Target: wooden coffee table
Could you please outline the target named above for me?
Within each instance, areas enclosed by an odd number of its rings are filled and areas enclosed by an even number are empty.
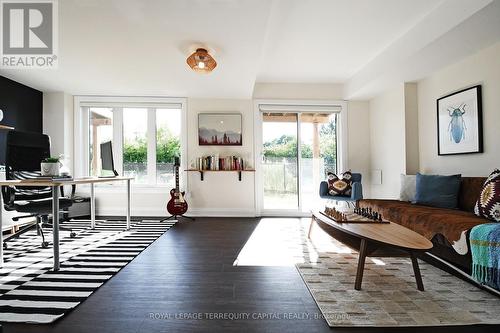
[[[418,290],[424,291],[424,288],[416,254],[419,252],[424,252],[432,249],[433,245],[430,241],[421,235],[407,228],[392,222],[387,223],[367,222],[357,221],[354,223],[345,222],[339,223],[324,215],[319,211],[312,211],[312,217],[308,237],[310,237],[311,230],[314,223],[315,223],[331,236],[353,249],[359,251],[359,255],[357,271],[355,283],[355,289],[360,291],[361,287],[366,257],[374,254],[377,256],[401,256],[401,254],[409,255],[411,259]]]

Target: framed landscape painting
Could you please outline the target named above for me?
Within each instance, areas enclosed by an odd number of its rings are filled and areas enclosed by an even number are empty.
[[[437,118],[438,124],[437,129],[438,133],[438,155],[448,155],[478,153],[483,153],[482,115],[481,92],[481,86],[477,85],[442,97],[437,100]]]
[[[198,123],[199,145],[211,145],[234,146],[242,146],[242,118],[241,114],[235,113],[200,113],[198,116]]]

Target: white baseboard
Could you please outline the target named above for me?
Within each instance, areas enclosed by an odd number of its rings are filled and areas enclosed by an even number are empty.
[[[131,216],[156,216],[154,217],[163,216],[167,216],[167,212],[166,209],[154,209],[141,208],[137,209],[131,209]],[[108,207],[99,209],[98,207],[96,210],[96,215],[101,216],[126,216],[126,207],[124,206],[122,207]]]
[[[251,209],[219,208],[190,208],[186,214],[187,216],[220,217],[255,217],[256,215],[255,210]],[[133,208],[131,212],[131,216],[168,216],[166,208]],[[109,207],[98,209],[96,210],[96,214],[102,216],[124,216],[126,213],[126,209],[124,205],[123,207]]]
[[[255,217],[256,215],[254,209],[246,209],[224,208],[193,208],[189,209],[186,215],[193,216],[221,217]]]

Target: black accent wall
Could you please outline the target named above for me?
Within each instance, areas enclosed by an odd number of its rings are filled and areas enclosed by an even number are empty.
[[[42,92],[1,76],[0,77],[0,109],[4,112],[4,117],[0,124],[15,127],[16,130],[37,132],[41,133],[43,130],[42,124],[43,108],[43,96]],[[5,160],[5,142],[7,130],[0,130],[0,165],[3,165]]]

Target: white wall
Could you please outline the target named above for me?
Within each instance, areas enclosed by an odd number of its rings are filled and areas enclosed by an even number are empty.
[[[188,166],[199,156],[217,153],[221,155],[240,155],[254,167],[254,105],[252,99],[209,99],[187,98],[187,117],[188,145],[187,162]],[[197,172],[186,172],[188,191],[187,198],[191,215],[216,216],[253,216],[255,212],[255,173],[243,173],[242,182],[238,181],[237,173],[205,173],[203,182]],[[364,195],[369,196],[370,145],[369,127],[369,103],[365,102],[348,102],[348,167],[354,171],[363,173]],[[199,146],[197,140],[198,112],[236,112],[242,114],[243,145],[239,147],[223,147]],[[46,93],[44,97],[44,131],[51,135],[54,143],[54,152],[64,151],[66,155],[73,156],[73,117],[69,125],[68,109],[68,101],[73,101],[72,96],[61,93]],[[341,99],[343,86],[334,84],[259,84],[255,88],[254,98],[287,99]],[[166,203],[169,198],[168,189],[142,187],[132,190],[132,215],[148,216],[161,216],[166,214]],[[124,189],[116,186],[98,186],[96,190],[97,202],[97,214],[106,215],[124,215]],[[84,193],[88,190],[81,186],[80,191]],[[70,152],[66,151],[67,144],[71,147]],[[60,113],[65,114],[61,121]]]
[[[227,155],[237,155],[242,157],[253,167],[254,163],[253,144],[253,105],[251,100],[225,99],[187,99],[187,166],[189,167],[198,157],[217,153],[222,156]],[[187,200],[189,207],[189,215],[196,216],[254,216],[255,212],[254,195],[254,173],[244,172],[242,176],[242,182],[238,181],[237,173],[222,172],[218,173],[205,172],[204,181],[200,181],[200,174],[196,172],[183,172],[183,177],[187,177]],[[242,114],[243,147],[216,147],[210,146],[204,147],[198,145],[198,115],[202,112],[230,112]],[[132,205],[131,214],[137,216],[165,216],[166,212],[166,204],[170,198],[169,189],[165,188],[152,188],[137,186],[132,188]],[[124,202],[125,198],[124,189],[116,186],[96,186],[97,215],[124,215]]]
[[[65,116],[64,107],[64,93],[60,92],[53,93],[43,93],[43,132],[50,135],[51,141],[51,154],[55,155],[64,153],[64,143],[65,139],[64,134],[64,114]]]
[[[382,184],[371,184],[371,197],[376,198],[384,198],[393,199],[399,197],[400,178],[400,174],[405,172],[405,162],[406,158],[405,147],[405,107],[404,84],[400,84],[369,101],[370,117],[370,140],[371,160],[370,164],[371,170],[381,170],[382,176]]]
[[[406,152],[405,168],[406,174],[415,175],[419,170],[419,144],[418,121],[418,92],[416,83],[405,83],[404,87],[405,119],[405,154]]]
[[[417,172],[439,174],[451,174],[460,173],[465,176],[486,176],[495,168],[500,167],[500,156],[498,146],[498,124],[500,124],[500,113],[498,107],[500,103],[500,42],[490,47],[438,71],[417,83],[402,83],[372,99],[369,106],[370,112],[370,135],[371,155],[370,164],[371,170],[382,170],[382,185],[371,184],[371,196],[375,198],[397,198],[399,194],[399,173],[413,174]],[[437,156],[437,142],[436,99],[455,91],[478,84],[482,85],[484,153],[480,154],[441,156]]]
[[[369,101],[350,101],[348,104],[348,167],[354,172],[362,173],[363,195],[366,199],[371,196],[370,178],[370,158],[371,154],[370,149],[371,145],[370,140],[370,126]]]
[[[428,173],[449,174],[460,173],[466,176],[486,176],[495,168],[500,167],[499,129],[500,121],[500,43],[496,44],[439,71],[418,83],[419,135],[420,149],[420,168],[422,172]],[[478,84],[482,85],[484,153],[479,154],[444,156],[437,156],[437,149],[436,99],[454,91]]]
[[[51,139],[51,155],[55,156],[63,154],[71,171],[73,170],[73,147],[74,142],[73,127],[73,96],[60,92],[43,93],[43,132],[49,135]]]
[[[217,154],[221,156],[234,155],[242,157],[249,167],[254,167],[253,116],[253,104],[251,100],[225,99],[188,99],[188,165],[201,156]],[[208,216],[212,215],[219,216],[255,215],[254,190],[255,173],[251,172],[242,172],[242,182],[238,181],[238,173],[228,172],[205,172],[204,181],[200,181],[200,175],[196,172],[188,172],[189,192],[188,201],[191,206],[190,214]],[[198,113],[204,112],[225,112],[242,114],[242,146],[198,146]]]
[[[458,173],[473,176],[487,175],[494,168],[500,166],[500,155],[498,151],[498,126],[500,119],[498,108],[500,104],[500,44],[496,44],[444,69],[417,83],[401,83],[369,101],[348,101],[348,167],[363,174],[365,197],[382,198],[397,198],[399,194],[399,174],[404,173],[418,172],[447,174]],[[215,99],[188,99],[188,163],[199,156],[218,152],[222,154],[239,154],[253,162],[253,100]],[[484,154],[455,156],[437,156],[436,129],[436,99],[450,92],[481,83],[483,92]],[[204,182],[200,181],[199,174],[193,173],[188,176],[190,195],[188,199],[194,215],[252,215],[255,208],[254,197],[254,174],[244,174],[242,182],[238,182],[235,174],[206,173]],[[214,111],[221,112],[240,112],[243,116],[243,146],[218,149],[197,146],[197,113]],[[254,99],[342,99],[342,86],[335,84],[260,83],[255,85]],[[135,215],[161,215],[165,213],[166,194],[136,191],[133,197]],[[116,196],[113,205],[102,193],[99,197],[99,208],[120,207],[120,201]],[[382,185],[370,184],[370,174],[372,170],[382,170]],[[53,103],[49,99],[43,103],[48,110]],[[60,105],[61,96],[54,95],[53,99]],[[56,119],[50,114],[44,115],[44,119]],[[103,210],[99,213],[113,212]]]

